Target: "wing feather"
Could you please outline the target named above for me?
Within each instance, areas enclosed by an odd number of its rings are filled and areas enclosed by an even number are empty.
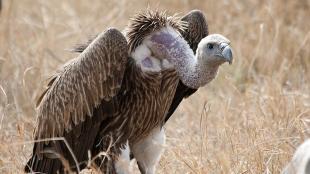
[[[183,17],[181,19],[182,21],[187,22],[188,26],[183,32],[181,30],[181,33],[182,35],[189,44],[191,48],[195,52],[199,43],[201,40],[202,39],[207,36],[209,32],[208,29],[208,25],[207,20],[204,14],[199,10],[193,10],[191,11]]]
[[[95,38],[83,52],[76,58],[70,61],[61,68],[51,79],[47,87],[47,88],[39,98],[38,103],[38,110],[37,127],[34,135],[38,138],[50,138],[56,136],[62,136],[65,131],[70,131],[72,127],[79,124],[85,120],[87,116],[91,117],[94,110],[101,102],[102,99],[109,101],[120,89],[128,56],[127,54],[128,50],[126,38],[116,29],[108,29],[107,31],[103,32]]]

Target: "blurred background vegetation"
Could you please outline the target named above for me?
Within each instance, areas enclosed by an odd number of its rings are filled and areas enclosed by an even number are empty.
[[[166,126],[167,138],[167,147],[157,171],[161,173],[268,173],[279,173],[290,159],[297,145],[310,136],[310,24],[310,0],[291,1],[273,0],[179,0],[162,1],[120,0],[95,0],[91,1],[79,0],[4,0],[0,17],[0,173],[22,173],[22,168],[30,154],[32,135],[36,117],[35,110],[35,98],[41,92],[44,81],[49,75],[68,60],[77,56],[65,50],[110,27],[115,27],[121,30],[125,28],[130,17],[136,13],[148,9],[167,11],[171,15],[177,13],[181,16],[193,9],[201,9],[208,19],[210,33],[220,33],[230,38],[234,53],[234,62],[232,66],[225,65],[221,67],[218,77],[212,82],[183,103]],[[137,173],[137,168],[133,164],[133,173]]]

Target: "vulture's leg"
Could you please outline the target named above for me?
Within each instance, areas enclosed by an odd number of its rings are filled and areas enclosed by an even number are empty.
[[[163,153],[164,149],[165,141],[165,134],[164,129],[160,126],[161,127],[154,128],[148,136],[138,142],[131,145],[131,150],[133,154],[133,155],[137,161],[140,171],[143,174],[154,174],[155,172],[155,168],[159,161],[162,153]]]
[[[130,155],[129,157],[130,151],[128,141],[127,142],[124,149],[121,149],[121,153],[118,158],[114,165],[115,165],[116,173],[119,174],[126,174],[130,173],[129,169],[130,163]]]
[[[116,138],[113,134],[102,131],[97,135],[96,140],[92,149],[92,154],[95,164],[94,168],[101,171],[101,173],[106,174],[116,174],[116,164],[118,160],[121,155],[123,150],[125,146],[118,142],[115,142]]]

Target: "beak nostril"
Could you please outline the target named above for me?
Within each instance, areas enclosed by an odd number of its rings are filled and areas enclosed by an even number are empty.
[[[221,43],[219,46],[219,47],[222,52],[227,45],[228,47],[228,44],[226,43]]]

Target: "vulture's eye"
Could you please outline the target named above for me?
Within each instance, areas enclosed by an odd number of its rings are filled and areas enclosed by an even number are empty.
[[[214,48],[214,45],[213,44],[208,44],[207,46],[209,50],[210,48],[210,50]]]

